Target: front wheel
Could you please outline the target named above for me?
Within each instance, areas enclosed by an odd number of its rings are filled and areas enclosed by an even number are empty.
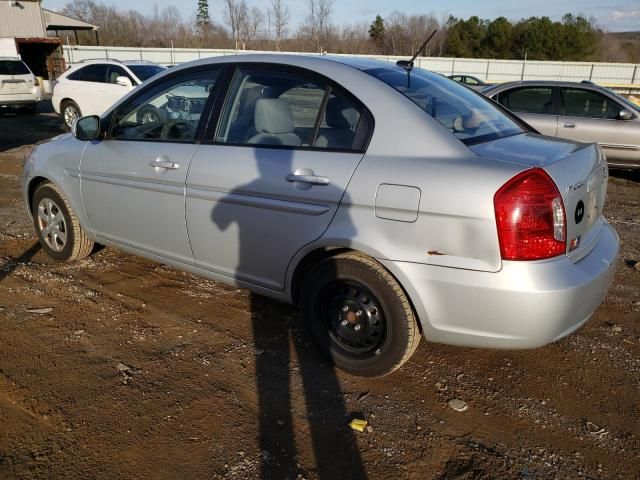
[[[76,103],[70,100],[65,100],[61,105],[61,114],[65,125],[68,129],[72,128],[74,122],[82,116],[80,109]]]
[[[371,258],[355,253],[345,253],[326,259],[314,267],[304,280],[301,295],[301,309],[304,322],[320,351],[340,369],[354,375],[364,377],[379,377],[391,373],[408,360],[418,346],[420,334],[415,315],[404,291],[392,275],[380,264]]]
[[[48,255],[59,261],[73,261],[87,257],[93,249],[95,243],[88,238],[63,193],[53,184],[45,183],[37,188],[34,194],[32,202],[32,213],[35,229],[41,245]]]

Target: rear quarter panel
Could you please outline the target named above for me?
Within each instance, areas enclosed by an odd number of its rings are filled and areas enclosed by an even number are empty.
[[[436,153],[419,157],[393,156],[367,154],[350,183],[342,204],[324,239],[329,243],[339,243],[343,238],[342,232],[353,232],[348,246],[366,252],[379,259],[426,264],[463,269],[493,272],[501,270],[501,260],[496,228],[493,201],[494,194],[506,180],[523,169],[521,166],[488,160],[469,154],[461,158],[446,158]],[[410,212],[412,206],[398,207],[398,218],[411,218],[410,213],[418,213],[414,222],[381,218],[376,212],[376,191],[381,184],[399,185],[420,189],[418,212]]]

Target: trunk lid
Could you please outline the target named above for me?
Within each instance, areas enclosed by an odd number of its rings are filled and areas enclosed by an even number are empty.
[[[35,84],[35,80],[33,74],[26,74],[22,75],[0,75],[0,95],[27,94],[31,93]]]
[[[597,145],[570,141],[527,133],[471,146],[471,150],[478,155],[518,164],[529,168],[538,167],[543,168],[555,182],[562,197],[565,209],[567,232],[567,253],[573,261],[578,261],[590,252],[597,242],[601,229],[604,224],[603,211],[607,188],[608,170],[605,156]]]

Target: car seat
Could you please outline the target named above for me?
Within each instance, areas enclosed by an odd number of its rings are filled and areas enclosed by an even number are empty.
[[[347,149],[351,148],[360,116],[359,112],[351,103],[340,97],[333,97],[327,102],[326,117],[326,125],[330,128],[322,128],[314,146],[325,148]]]
[[[258,133],[248,140],[249,144],[301,146],[301,140],[299,136],[294,133],[294,120],[290,104],[287,100],[280,98],[262,98],[257,101],[255,106],[254,121],[255,128]]]

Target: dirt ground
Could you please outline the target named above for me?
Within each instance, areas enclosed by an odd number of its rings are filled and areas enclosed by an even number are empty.
[[[455,479],[640,478],[640,273],[629,265],[640,258],[640,174],[612,174],[606,214],[621,236],[622,252],[614,284],[607,299],[586,326],[570,337],[535,351],[489,351],[442,346],[423,341],[410,363],[389,377],[373,381],[349,377],[324,364],[297,323],[297,309],[187,274],[106,248],[76,264],[56,264],[40,250],[19,194],[19,176],[27,145],[61,132],[60,121],[49,112],[30,117],[0,113],[0,478],[148,479],[303,479]],[[372,429],[361,434],[347,427],[352,418],[366,418]],[[460,414],[447,406],[449,399],[464,399],[470,409]]]

